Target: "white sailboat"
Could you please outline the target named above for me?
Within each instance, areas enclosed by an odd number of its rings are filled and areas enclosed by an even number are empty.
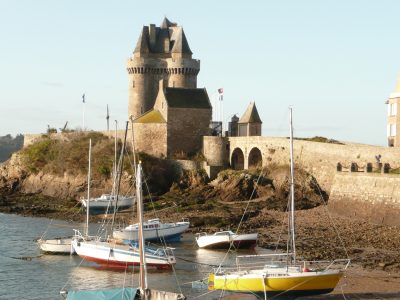
[[[166,241],[173,241],[175,242],[180,240],[182,234],[189,228],[190,224],[189,220],[183,220],[179,222],[163,223],[157,218],[155,219],[151,219],[143,223],[144,239],[147,241],[161,242]],[[116,230],[113,231],[113,238],[121,241],[124,243],[131,243],[139,240],[139,231],[140,223],[135,223],[137,224],[132,224],[122,229]]]
[[[108,214],[114,212],[114,207],[117,207],[117,210],[121,210],[129,208],[133,205],[134,200],[134,196],[127,196],[119,195],[107,194],[102,194],[101,196],[93,198],[88,199],[84,198],[80,198],[79,202],[86,210],[89,202],[90,208],[90,214],[102,214],[106,213]]]
[[[109,214],[114,213],[114,210],[121,210],[129,208],[133,205],[134,201],[134,196],[118,195],[120,194],[116,191],[117,171],[117,125],[116,123],[114,142],[114,158],[113,177],[112,194],[103,194],[98,197],[87,198],[83,197],[80,198],[79,201],[86,211],[89,211],[88,206],[90,206],[90,214],[94,215],[99,214]]]
[[[297,296],[304,295],[311,295],[329,293],[334,289],[350,263],[350,259],[338,259],[330,262],[318,261],[299,261],[296,256],[295,234],[294,177],[293,146],[292,108],[290,108],[290,194],[289,217],[289,231],[288,248],[287,253],[281,254],[238,256],[235,268],[216,268],[209,276],[209,289],[238,292],[248,292],[263,295],[265,299],[270,295],[286,296],[291,295]],[[246,260],[251,263],[241,263]]]

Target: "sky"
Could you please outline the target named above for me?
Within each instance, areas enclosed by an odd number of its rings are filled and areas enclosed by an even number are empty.
[[[154,24],[159,26],[165,16],[183,27],[194,57],[201,60],[201,70],[198,77],[198,87],[205,87],[213,103],[219,87],[224,89],[223,111],[226,122],[235,114],[241,116],[250,102],[255,100],[263,125],[263,136],[288,136],[288,107],[293,106],[295,137],[323,136],[334,139],[376,145],[386,145],[386,100],[394,89],[400,70],[400,56],[399,21],[400,1],[394,0],[366,1],[342,0],[218,1],[167,1],[35,0],[0,0],[0,135],[45,132],[48,126],[60,129],[68,120],[68,127],[74,129],[83,127],[82,93],[85,93],[85,127],[94,130],[106,130],[106,105],[110,110],[110,119],[122,123],[127,120],[128,80],[125,61],[131,56],[143,25]]]

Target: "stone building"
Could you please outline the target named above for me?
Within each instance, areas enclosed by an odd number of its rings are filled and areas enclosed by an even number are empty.
[[[393,147],[400,147],[400,136],[398,128],[399,128],[400,122],[399,106],[400,100],[400,75],[394,92],[390,94],[389,99],[385,102],[388,106],[387,132],[388,142],[388,146]]]
[[[212,110],[208,95],[206,89],[171,88],[163,86],[163,80],[161,80],[159,90],[154,107],[149,111],[134,120],[134,130],[136,145],[139,151],[143,151],[150,154],[161,157],[171,157],[180,155],[190,156],[200,152],[202,148],[203,136],[211,135],[209,126],[211,118]]]
[[[210,134],[210,125],[212,113],[212,109],[207,92],[204,88],[197,89],[197,76],[200,70],[200,61],[192,58],[192,53],[184,33],[183,28],[165,18],[159,28],[154,25],[144,26],[136,46],[127,66],[129,85],[129,97],[128,114],[133,120],[136,149],[159,157],[190,156],[202,150],[202,137]]]

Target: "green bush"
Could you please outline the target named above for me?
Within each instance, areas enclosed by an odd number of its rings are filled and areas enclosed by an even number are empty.
[[[114,142],[102,134],[97,132],[91,132],[87,133],[79,132],[75,132],[67,135],[65,140],[58,139],[49,137],[48,135],[42,136],[42,139],[24,148],[21,152],[24,164],[27,166],[28,170],[34,173],[41,171],[58,175],[62,175],[66,172],[75,175],[88,173],[88,155],[89,139],[92,139],[92,174],[94,178],[104,176],[109,176],[112,170],[114,155]]]

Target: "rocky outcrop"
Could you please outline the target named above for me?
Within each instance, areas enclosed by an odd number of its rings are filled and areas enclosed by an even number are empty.
[[[41,171],[37,173],[30,172],[25,168],[20,155],[16,153],[6,162],[0,166],[0,193],[3,195],[10,195],[14,193],[25,194],[38,194],[49,197],[61,199],[78,198],[81,196],[86,196],[87,184],[87,176],[82,174],[78,175],[73,175],[66,172],[62,176],[53,174],[46,174]],[[109,178],[91,180],[91,195],[96,196],[110,192],[112,187],[112,180]],[[124,173],[121,182],[121,193],[128,192],[133,183],[132,178],[128,173]]]

